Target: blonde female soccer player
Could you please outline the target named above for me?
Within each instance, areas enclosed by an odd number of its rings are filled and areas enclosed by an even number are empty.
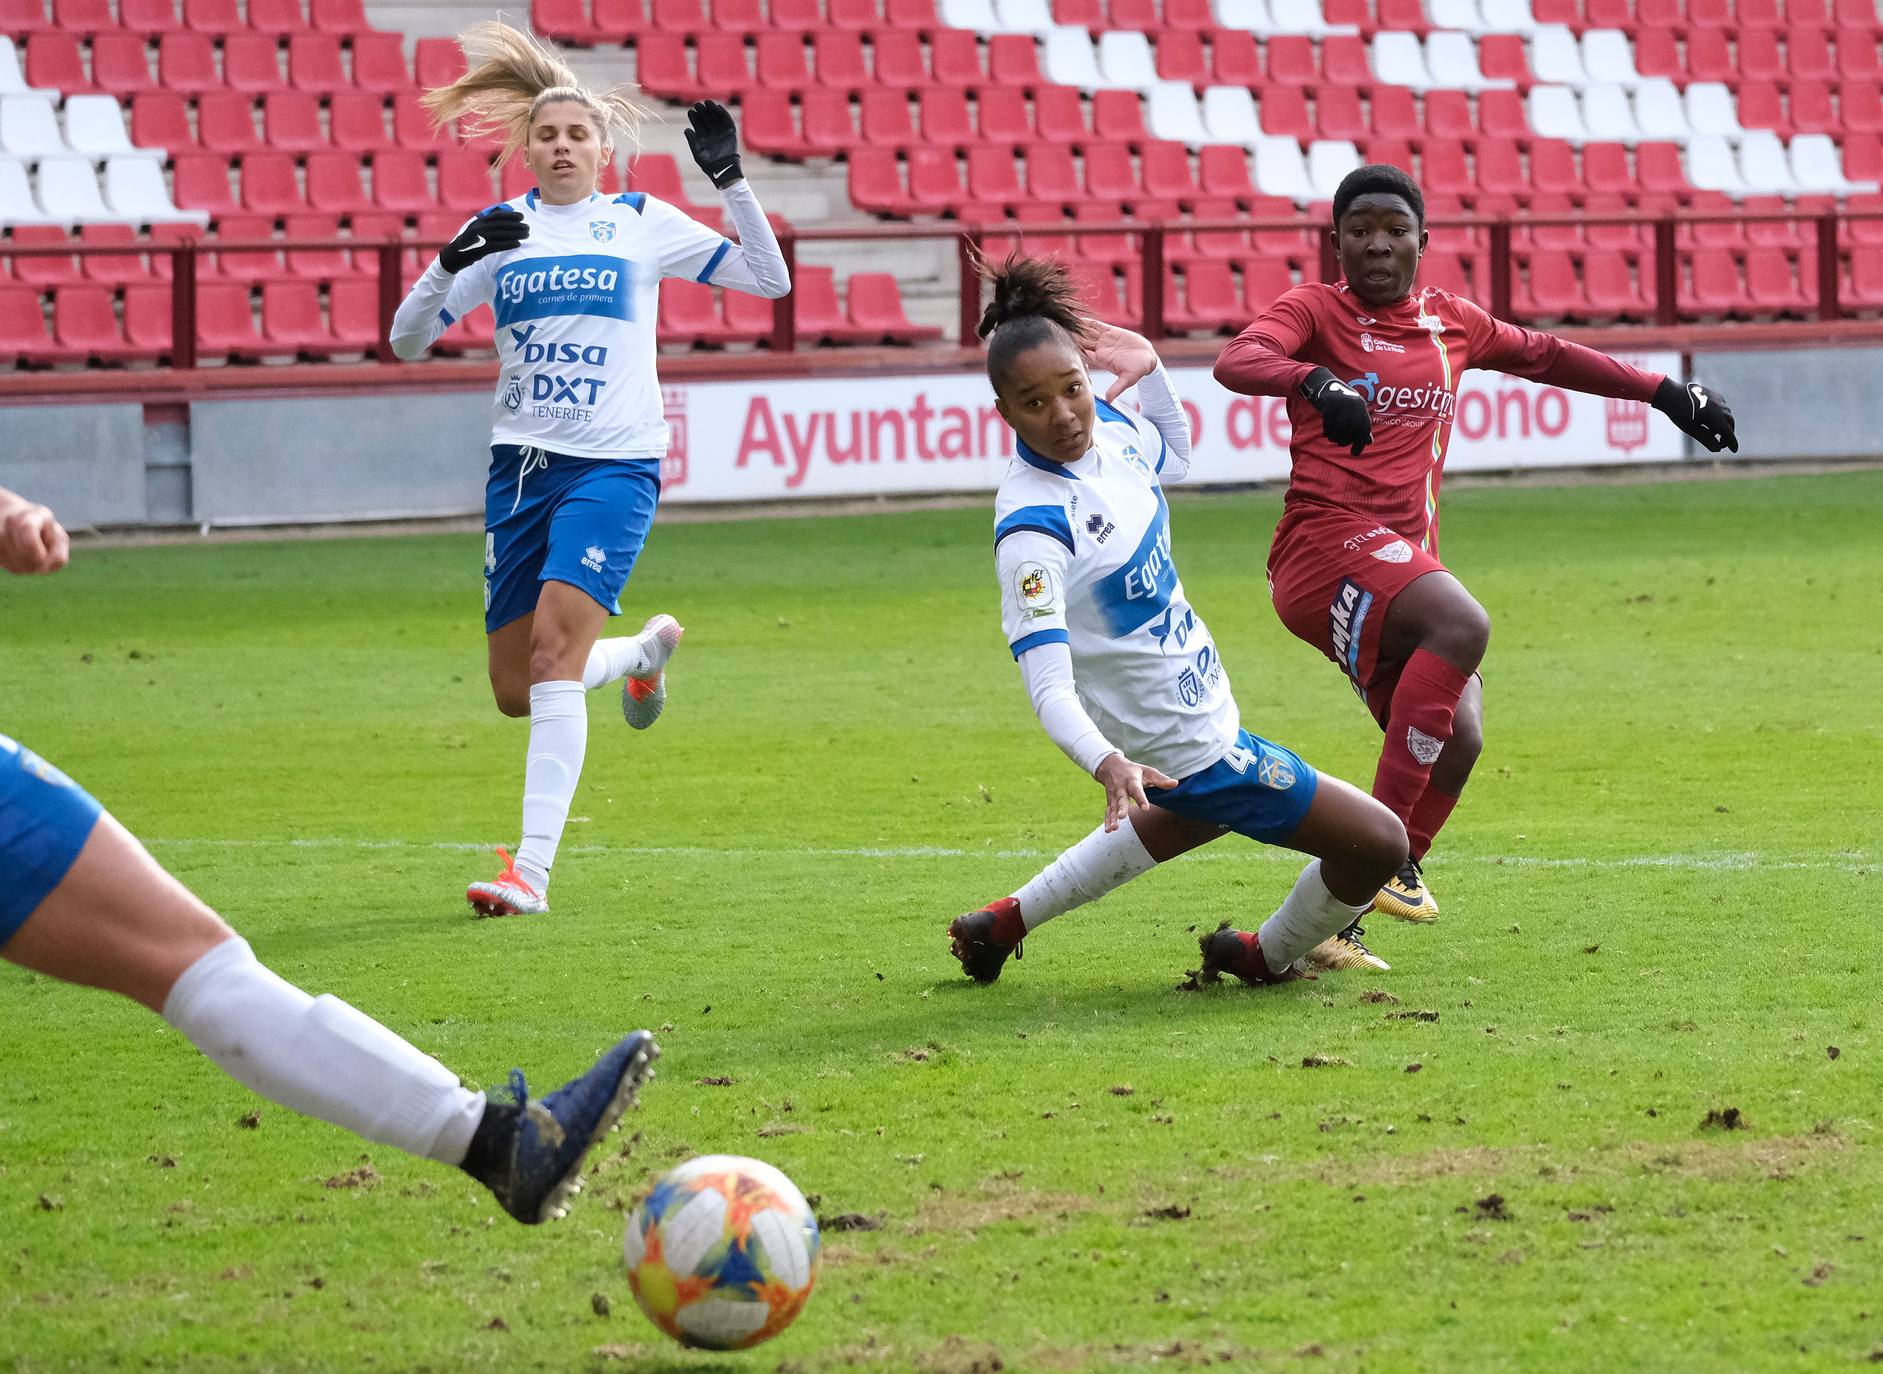
[[[1017,451],[997,495],[994,536],[1004,632],[1045,733],[1106,791],[1105,822],[1014,893],[956,919],[949,928],[953,952],[970,978],[991,983],[1028,933],[1048,919],[1099,897],[1154,866],[1229,832],[1313,855],[1279,908],[1255,931],[1218,930],[1201,942],[1205,973],[1228,972],[1250,983],[1274,983],[1301,975],[1307,961],[1333,967],[1386,966],[1366,952],[1352,923],[1403,857],[1405,829],[1387,809],[1352,786],[1319,773],[1290,750],[1243,729],[1222,658],[1205,623],[1189,602],[1176,570],[1163,485],[1183,479],[1190,466],[1190,430],[1170,379],[1145,338],[1087,318],[1062,266],[1017,256],[993,273],[994,296],[980,326],[999,412],[1015,431]],[[1116,374],[1109,399],[1094,394],[1088,362]],[[1135,382],[1143,410],[1135,415],[1110,403]]]
[[[596,188],[619,138],[632,143],[643,112],[624,87],[597,93],[582,86],[553,48],[499,22],[476,24],[460,39],[470,67],[458,81],[427,93],[425,103],[439,122],[464,117],[505,137],[505,156],[520,156],[538,183],[529,193],[487,209],[468,222],[417,282],[395,316],[391,341],[400,358],[417,358],[458,318],[484,302],[495,309],[500,367],[486,498],[485,609],[490,683],[500,712],[530,718],[519,850],[494,881],[471,884],[466,897],[481,916],[546,912],[550,872],[586,752],[586,691],[623,679],[622,709],[630,726],[651,726],[665,704],[664,669],[683,632],[671,615],[655,615],[638,635],[600,639],[649,532],[660,489],[659,467],[669,440],[655,367],[657,293],[662,278],[680,277],[774,298],[789,291],[788,273],[770,226],[744,176],[732,117],[709,100],[691,107],[687,137],[697,163],[721,192],[740,241],[736,244],[643,192],[603,197]]]
[[[312,997],[259,962],[247,942],[160,865],[100,804],[56,768],[6,736],[0,734],[0,860],[8,879],[0,893],[0,959],[64,980],[120,993],[159,1014],[231,1077],[277,1104],[420,1156],[459,1167],[489,1188],[510,1214],[528,1225],[559,1215],[589,1149],[633,1101],[658,1051],[645,1030],[624,1037],[584,1074],[538,1101],[529,1099],[522,1073],[511,1074],[512,1103],[495,1103],[465,1088],[450,1070],[351,1005],[331,995]],[[15,574],[52,573],[67,564],[70,540],[50,510],[0,488],[0,568]]]

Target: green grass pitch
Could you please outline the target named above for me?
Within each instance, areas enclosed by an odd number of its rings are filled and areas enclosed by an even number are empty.
[[[1427,872],[1445,914],[1429,929],[1374,921],[1368,936],[1395,969],[1270,989],[1177,990],[1202,929],[1261,920],[1288,887],[1297,861],[1230,837],[1042,930],[994,988],[967,986],[946,952],[945,921],[1010,889],[1099,818],[1102,799],[1037,730],[1000,637],[986,509],[660,527],[626,596],[630,622],[669,609],[689,627],[660,726],[635,735],[596,693],[589,751],[547,918],[474,922],[460,894],[515,837],[525,724],[497,716],[484,680],[476,535],[82,551],[61,576],[0,584],[0,725],[76,774],[295,983],[343,996],[483,1085],[521,1064],[546,1091],[638,1024],[661,1031],[662,1071],[564,1223],[515,1228],[464,1178],[257,1102],[138,1007],[0,966],[0,1370],[364,1370],[1110,1370],[1212,1363],[1273,1370],[1809,1370],[1883,1359],[1883,1063],[1874,882],[1883,857],[1883,472],[1718,483],[1456,490],[1445,501],[1445,556],[1493,614],[1485,757]],[[623,1207],[664,1166],[709,1150],[765,1156],[836,1213],[881,1223],[828,1236],[820,1288],[796,1328],[751,1356],[710,1358],[670,1346],[636,1311],[618,1260]],[[1261,575],[1275,495],[1177,496],[1177,564],[1223,649],[1246,723],[1341,777],[1370,782],[1379,736],[1337,672],[1277,625]]]

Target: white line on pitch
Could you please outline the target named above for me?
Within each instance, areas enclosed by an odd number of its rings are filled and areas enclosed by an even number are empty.
[[[1855,850],[1781,856],[1748,851],[1716,854],[1678,854],[1601,857],[1549,857],[1514,855],[1447,855],[1445,861],[1507,867],[1600,870],[1637,868],[1694,871],[1806,871],[1863,873],[1883,863],[1883,859]],[[973,849],[937,846],[775,847],[645,846],[564,844],[559,852],[644,857],[763,859],[1042,859],[1057,856],[1059,849]],[[182,837],[146,840],[152,848],[271,849],[325,849],[441,852],[481,852],[492,846],[480,843],[315,837],[282,839]],[[1190,861],[1297,863],[1294,851],[1255,845],[1217,847],[1189,856]]]

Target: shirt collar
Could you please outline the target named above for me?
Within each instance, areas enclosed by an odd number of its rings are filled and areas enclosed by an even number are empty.
[[[1070,464],[1056,463],[1041,457],[1016,435],[1016,451],[1019,458],[1030,466],[1053,475],[1069,480],[1080,481],[1080,474],[1070,469],[1077,464],[1082,463],[1096,450],[1091,449],[1079,459]]]

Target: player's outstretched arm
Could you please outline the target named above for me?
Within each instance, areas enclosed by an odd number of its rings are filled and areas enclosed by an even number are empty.
[[[1727,448],[1736,454],[1739,450],[1733,413],[1722,397],[1700,384],[1691,382],[1684,384],[1668,376],[1660,382],[1651,403],[1678,427],[1713,454]]]
[[[1094,319],[1083,351],[1089,364],[1116,376],[1104,398],[1110,404],[1130,388],[1137,385],[1141,415],[1154,425],[1166,446],[1159,474],[1160,482],[1178,483],[1188,474],[1192,448],[1189,421],[1172,381],[1151,343],[1140,334]]]
[[[5,488],[0,488],[0,568],[15,574],[51,573],[64,567],[69,559],[69,536],[48,508],[32,502]]]
[[[520,212],[503,204],[483,212],[465,224],[428,269],[415,282],[395,314],[389,340],[397,357],[411,361],[423,355],[451,323],[444,314],[455,289],[459,305],[465,305],[470,283],[460,275],[490,255],[517,248],[529,236],[529,226]]]
[[[695,103],[688,111],[689,128],[684,132],[696,163],[723,196],[738,240],[710,265],[710,284],[741,290],[770,300],[783,296],[791,290],[789,274],[770,222],[744,176],[736,126],[731,113],[720,103],[708,100]]]

